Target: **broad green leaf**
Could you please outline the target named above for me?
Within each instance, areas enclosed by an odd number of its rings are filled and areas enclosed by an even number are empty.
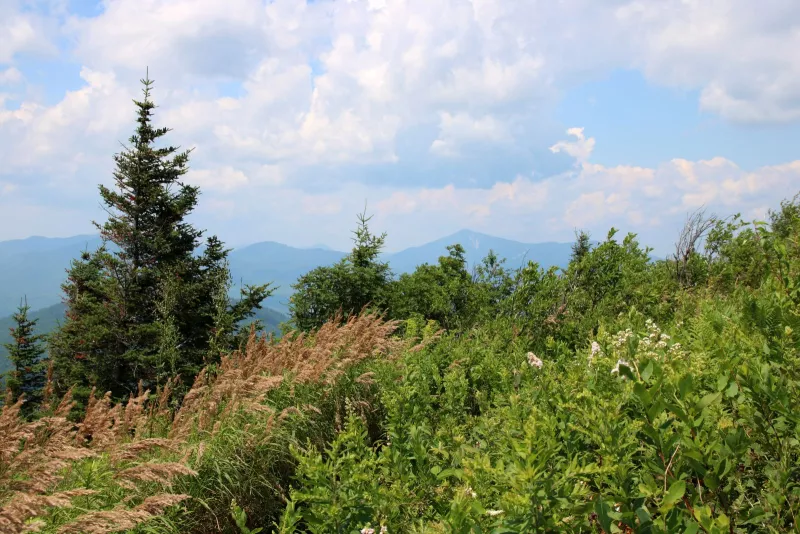
[[[692,392],[693,386],[693,380],[692,375],[686,375],[680,380],[679,385],[679,390],[681,398],[684,399],[688,393]]]
[[[677,480],[672,483],[662,501],[661,508],[662,512],[666,512],[673,508],[676,503],[684,496],[686,489],[686,483],[682,480]]]
[[[695,411],[699,412],[703,410],[711,404],[715,402],[720,398],[722,394],[720,391],[716,393],[711,393],[706,395],[697,403],[695,407]]]
[[[652,397],[650,393],[644,385],[638,381],[634,386],[634,393],[641,401],[644,405],[649,405],[652,399]]]
[[[665,406],[664,402],[660,398],[650,406],[650,407],[647,411],[647,415],[651,421],[655,419],[664,410]]]
[[[716,387],[717,391],[720,391],[724,389],[728,382],[728,376],[726,375],[721,375],[717,377],[717,382]]]
[[[598,496],[597,500],[595,502],[595,511],[598,517],[598,521],[599,521],[602,527],[605,532],[611,532],[611,517],[609,516],[610,506]]]
[[[636,378],[633,373],[630,367],[626,366],[628,365],[621,364],[620,366],[619,364],[619,372],[621,376],[624,376],[632,381],[636,381]]]
[[[644,368],[641,373],[642,382],[643,381],[648,381],[652,374],[654,369],[654,365],[652,361],[649,361]]]
[[[644,526],[652,521],[651,516],[647,508],[643,505],[636,509],[636,514],[642,526]]]
[[[446,478],[452,476],[461,480],[463,477],[463,470],[453,468],[449,468],[442,471],[437,475],[437,479],[441,480]]]

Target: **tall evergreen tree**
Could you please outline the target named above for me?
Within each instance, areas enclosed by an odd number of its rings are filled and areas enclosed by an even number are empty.
[[[39,319],[30,319],[28,315],[30,309],[26,299],[12,318],[17,325],[9,329],[13,341],[4,345],[14,368],[8,373],[7,386],[14,400],[24,393],[26,403],[23,406],[23,413],[29,415],[33,413],[41,402],[42,391],[44,387],[46,378],[46,362],[42,357],[46,350],[40,345],[45,336],[35,334],[35,327]]]
[[[152,126],[152,116],[155,106],[150,97],[152,80],[142,79],[144,100],[134,101],[137,112],[137,126],[128,147],[115,156],[115,188],[99,187],[101,198],[109,217],[103,225],[95,223],[105,243],[102,248],[72,263],[64,288],[68,319],[52,340],[57,392],[73,386],[79,399],[93,386],[119,397],[136,390],[139,380],[150,386],[175,373],[189,379],[204,365],[232,346],[215,343],[211,353],[211,331],[214,327],[232,329],[251,314],[270,293],[267,285],[244,287],[241,301],[233,305],[226,299],[220,316],[220,287],[229,288],[228,251],[215,236],[207,238],[203,252],[197,255],[203,233],[185,220],[198,202],[199,188],[182,183],[181,178],[188,170],[189,151],[181,151],[175,146],[157,147],[156,143],[171,130]],[[229,332],[223,339],[235,339]]]

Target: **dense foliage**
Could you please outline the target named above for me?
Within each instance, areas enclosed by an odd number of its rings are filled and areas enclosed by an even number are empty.
[[[617,243],[613,232],[594,248],[580,235],[568,270],[543,272],[531,264],[514,275],[513,291],[497,301],[494,317],[467,331],[450,332],[425,351],[407,354],[400,362],[376,362],[373,368],[381,398],[381,437],[376,441],[369,431],[370,419],[352,411],[342,432],[323,450],[311,444],[295,446],[299,482],[285,515],[310,532],[515,532],[707,532],[794,531],[800,507],[800,440],[800,343],[798,339],[800,292],[800,222],[796,198],[771,215],[771,224],[743,225],[739,216],[707,225],[707,250],[690,252],[691,277],[677,275],[679,258],[651,263],[632,235]],[[415,321],[406,334],[416,336],[423,324]]]
[[[338,264],[313,270],[296,283],[290,322],[280,339],[252,332],[245,341],[239,326],[266,293],[264,286],[250,289],[238,304],[229,303],[226,250],[212,237],[197,255],[199,233],[182,221],[198,198],[195,188],[168,189],[185,169],[185,156],[149,146],[167,130],[151,130],[146,89],[133,151],[118,158],[118,193],[100,189],[115,214],[103,230],[119,250],[88,253],[73,264],[66,286],[69,318],[51,344],[57,376],[46,383],[33,421],[23,413],[24,398],[4,405],[0,414],[0,528],[1,532],[271,533],[349,533],[683,532],[729,533],[798,531],[800,495],[800,196],[786,201],[764,222],[690,214],[672,257],[655,262],[633,234],[620,239],[613,228],[600,243],[579,232],[568,267],[545,269],[532,262],[512,271],[492,252],[470,271],[462,246],[452,245],[438,261],[395,279],[380,257],[385,235],[375,236],[361,215],[352,252]],[[68,418],[77,399],[85,405],[78,423]],[[177,390],[179,373],[195,381]]]
[[[354,246],[350,254],[332,266],[321,266],[304,275],[292,286],[295,291],[290,301],[291,326],[306,331],[320,327],[332,317],[341,312],[346,316],[358,313],[368,306],[385,307],[392,274],[387,263],[380,261],[379,257],[384,245],[386,235],[376,236],[370,232],[367,224],[369,220],[365,214],[360,214],[358,226],[354,233]]]

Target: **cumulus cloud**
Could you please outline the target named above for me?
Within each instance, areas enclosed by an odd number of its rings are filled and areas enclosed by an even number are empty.
[[[733,121],[776,122],[800,120],[800,31],[800,20],[792,0],[769,0],[753,15],[748,1],[686,2],[682,0],[568,0],[548,3],[510,2],[506,0],[407,0],[398,2],[275,0],[234,0],[224,3],[208,0],[108,0],[96,17],[67,17],[62,29],[75,40],[74,54],[91,73],[113,73],[130,94],[148,64],[159,83],[159,104],[170,110],[167,120],[181,123],[179,131],[220,164],[231,165],[234,159],[257,157],[294,165],[397,162],[397,137],[409,128],[438,122],[439,135],[429,142],[430,153],[440,156],[460,155],[468,143],[525,143],[512,129],[518,123],[533,125],[567,87],[617,68],[636,66],[658,83],[700,90],[699,106]],[[0,54],[0,62],[7,61],[24,48],[38,21],[18,7],[7,9],[7,22],[29,30],[9,30],[8,52]],[[119,105],[95,91],[85,112],[118,114]],[[592,139],[580,140],[554,149],[590,154]],[[241,86],[236,96],[214,96],[222,82]],[[76,113],[64,117],[76,126],[90,118]],[[231,161],[218,161],[227,154]]]
[[[245,186],[249,183],[249,179],[242,171],[234,169],[230,167],[225,167],[218,169],[213,169],[190,170],[187,174],[187,182],[193,185],[199,186],[201,190],[220,191],[227,191]]]
[[[25,53],[47,56],[55,54],[57,50],[51,39],[52,33],[52,25],[48,17],[25,5],[29,3],[19,0],[4,0],[0,5],[0,59],[0,65],[12,62],[17,55]]]
[[[512,136],[507,125],[503,122],[490,115],[478,118],[474,118],[466,113],[451,114],[447,112],[440,113],[439,136],[430,146],[430,151],[440,156],[459,156],[462,145],[473,143],[485,143],[489,144],[504,143],[512,141]]]
[[[687,213],[704,206],[722,215],[740,212],[745,216],[763,217],[768,207],[777,207],[781,200],[794,194],[800,183],[800,161],[745,171],[726,158],[695,161],[673,159],[653,168],[626,166],[609,167],[588,162],[585,149],[572,152],[578,166],[574,171],[537,180],[528,176],[519,176],[512,182],[500,181],[489,188],[456,188],[451,185],[437,189],[423,188],[392,193],[377,205],[377,212],[385,218],[403,214],[406,221],[430,221],[432,217],[462,221],[464,225],[474,223],[485,229],[503,228],[506,235],[529,241],[570,240],[574,229],[585,229],[602,236],[611,226],[641,233],[647,243],[663,248],[669,247]],[[573,128],[568,133],[585,140],[582,128]],[[568,142],[560,142],[557,146],[573,146]]]
[[[563,152],[575,158],[578,163],[582,163],[589,159],[595,145],[595,138],[586,138],[583,132],[583,128],[571,128],[567,130],[567,134],[575,137],[576,141],[560,141],[550,147],[550,151],[554,153]]]
[[[13,106],[0,94],[0,176],[9,183],[57,187],[67,197],[86,196],[98,182],[107,180],[113,154],[130,134],[134,117],[130,99],[140,97],[138,81],[148,67],[156,80],[157,122],[174,128],[169,141],[193,148],[191,181],[207,189],[205,214],[234,222],[235,217],[263,218],[267,229],[276,221],[333,220],[370,199],[387,224],[401,224],[405,235],[471,224],[524,239],[570,239],[573,226],[600,228],[616,223],[663,229],[699,204],[744,211],[774,204],[798,182],[797,162],[746,171],[722,158],[694,161],[675,159],[651,168],[592,164],[595,139],[577,127],[567,131],[569,139],[556,142],[544,128],[553,123],[552,111],[564,91],[620,68],[640,70],[651,83],[696,91],[700,109],[737,124],[800,122],[800,13],[794,0],[764,0],[755,12],[749,0],[633,0],[534,2],[502,0],[317,0],[105,0],[96,16],[85,17],[25,8],[18,0],[0,2],[0,84],[27,84],[19,58],[29,53],[60,54],[80,61],[82,83],[53,104],[30,97]],[[549,177],[531,173],[531,150],[569,155],[576,165],[567,173]],[[443,187],[412,187],[383,178],[399,165],[417,178],[435,175]],[[498,162],[487,186],[474,188],[476,155]],[[326,225],[324,231],[346,231],[352,221]],[[70,47],[59,52],[52,44],[66,37]],[[513,169],[507,154],[524,155]],[[325,184],[325,191],[313,191],[306,183]]]
[[[792,0],[770,0],[761,3],[756,11],[748,0],[724,0],[701,2],[677,0],[658,1],[637,0],[620,5],[615,12],[618,23],[632,31],[632,63],[643,70],[652,81],[662,84],[701,90],[700,107],[734,122],[788,122],[800,119],[800,51],[800,11]]]
[[[51,107],[33,102],[25,102],[16,110],[0,109],[0,157],[4,162],[0,174],[13,174],[36,172],[73,176],[86,157],[93,158],[104,152],[105,158],[110,160],[109,149],[118,151],[123,126],[129,126],[134,113],[129,103],[134,93],[119,84],[113,72],[99,72],[84,67],[79,74],[86,84],[76,91],[68,91],[62,100]],[[111,135],[114,144],[108,142]]]

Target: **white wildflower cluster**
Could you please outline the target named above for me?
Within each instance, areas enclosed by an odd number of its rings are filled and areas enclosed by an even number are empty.
[[[657,351],[666,349],[668,345],[667,343],[670,339],[669,335],[662,333],[660,329],[652,319],[647,319],[646,323],[647,329],[647,335],[641,339],[640,339],[637,352],[649,358],[655,358],[659,355]]]
[[[595,358],[602,354],[602,350],[600,345],[597,341],[593,341],[591,345],[591,352],[588,360],[591,365]]]
[[[375,534],[375,529],[367,527],[365,527],[361,529],[360,533],[363,534]],[[380,534],[388,534],[388,528],[385,526],[381,526],[380,530]]]
[[[504,513],[504,511],[502,510],[488,510],[486,511],[487,515],[488,515],[492,517],[500,515]]]
[[[625,347],[628,342],[634,335],[633,331],[629,328],[619,332],[612,337],[612,345],[616,350],[620,350]]]
[[[527,360],[530,366],[532,367],[536,367],[540,369],[543,367],[543,361],[539,358],[532,352],[528,352],[527,355]]]
[[[607,354],[609,358],[617,358],[617,362],[611,371],[612,374],[619,374],[620,366],[624,365],[633,369],[641,358],[656,359],[672,359],[684,356],[683,349],[679,343],[671,343],[670,336],[662,332],[659,326],[651,319],[646,319],[646,334],[638,336],[629,328],[618,332],[609,338],[611,354]],[[599,343],[595,341],[592,345],[589,360],[590,365],[596,361],[598,357],[603,355],[603,351]],[[631,355],[628,349],[630,340],[638,338],[635,354]]]
[[[467,487],[465,490],[465,495],[469,497],[476,498],[477,496],[476,492],[470,487]]]

